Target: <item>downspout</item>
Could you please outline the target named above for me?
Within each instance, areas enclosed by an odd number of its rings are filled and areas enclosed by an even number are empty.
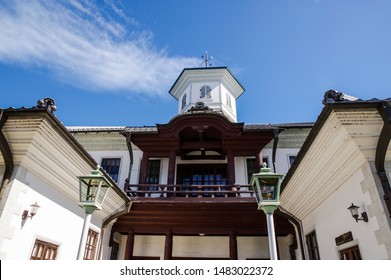
[[[133,151],[131,141],[131,133],[129,132],[127,132],[126,135],[124,135],[126,138],[126,142],[128,149],[130,159],[129,170],[127,180],[128,183],[130,183],[130,179],[133,165]],[[126,195],[128,190],[125,190],[125,186],[124,189]]]
[[[100,242],[99,247],[98,260],[101,260],[102,256],[103,246],[104,239],[107,227],[107,225],[115,219],[130,212],[131,207],[132,205],[132,201],[128,201],[125,206],[125,209],[122,210],[113,214],[106,219],[102,222],[102,229],[100,233]]]
[[[12,152],[10,148],[9,144],[4,134],[3,133],[3,128],[9,116],[5,116],[4,112],[2,109],[0,112],[0,150],[5,162],[5,169],[1,183],[0,188],[0,199],[2,199],[6,184],[7,185],[8,185],[14,169],[14,164]]]
[[[280,205],[277,211],[277,213],[286,218],[291,222],[297,227],[297,231],[299,236],[298,241],[300,245],[300,248],[303,261],[304,260],[308,260],[307,252],[304,248],[305,241],[304,236],[303,228],[301,220],[298,219],[298,218],[291,214]]]
[[[375,162],[376,170],[382,186],[384,192],[384,196],[383,196],[386,206],[388,210],[389,217],[391,217],[391,191],[390,184],[385,167],[385,159],[388,148],[391,138],[391,101],[383,101],[379,107],[378,110],[383,120],[384,124],[381,132],[379,138],[376,150]]]
[[[273,130],[274,138],[273,143],[272,156],[272,160],[273,170],[275,174],[276,172],[275,160],[276,158],[276,153],[279,137],[280,130],[279,129],[275,129]]]

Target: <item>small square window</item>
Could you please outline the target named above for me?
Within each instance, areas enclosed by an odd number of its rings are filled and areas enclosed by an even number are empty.
[[[103,158],[101,162],[101,166],[112,179],[116,182],[118,182],[119,176],[120,165],[121,159],[119,158]]]
[[[289,167],[292,166],[293,162],[295,161],[296,157],[295,155],[289,155],[288,158],[289,163]]]

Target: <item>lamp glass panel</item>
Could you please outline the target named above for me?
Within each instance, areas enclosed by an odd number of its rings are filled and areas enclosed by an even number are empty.
[[[99,180],[94,178],[93,179],[89,178],[85,178],[80,180],[80,202],[95,202],[99,187]]]
[[[30,205],[30,211],[31,215],[35,215],[40,207],[37,203]]]
[[[352,216],[354,217],[358,217],[359,215],[359,207],[356,206],[352,204],[353,205],[348,208],[350,211]]]
[[[261,189],[262,199],[262,200],[267,201],[276,201],[277,199],[277,192],[276,190],[278,182],[278,178],[259,178],[259,184]]]

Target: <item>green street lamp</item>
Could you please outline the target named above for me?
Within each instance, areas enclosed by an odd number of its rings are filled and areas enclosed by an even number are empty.
[[[267,222],[268,234],[270,256],[271,260],[277,260],[277,250],[275,234],[274,225],[273,214],[280,204],[279,200],[280,192],[280,186],[283,174],[272,173],[270,168],[267,168],[266,163],[263,163],[260,173],[256,173],[252,175],[251,180],[251,185],[253,189],[258,206],[258,210],[263,210],[266,215]]]
[[[78,260],[82,260],[84,255],[85,248],[88,234],[89,227],[92,215],[95,210],[101,210],[104,201],[107,195],[109,188],[113,186],[111,184],[107,179],[100,170],[100,166],[97,166],[96,170],[92,170],[90,175],[78,177],[79,181],[79,205],[84,208],[86,215],[84,222],[81,238],[78,251]]]

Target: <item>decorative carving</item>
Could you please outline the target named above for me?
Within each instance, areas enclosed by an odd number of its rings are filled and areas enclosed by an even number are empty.
[[[52,113],[57,110],[57,106],[56,108],[55,101],[51,98],[47,97],[43,99],[37,101],[37,107],[40,108],[44,108],[48,109]]]
[[[198,102],[188,110],[188,112],[201,111],[212,111],[212,109],[207,106],[205,106],[204,102]]]
[[[326,105],[328,103],[340,102],[345,101],[354,101],[358,100],[358,98],[351,96],[348,95],[338,91],[334,90],[330,89],[332,90],[328,90],[324,95],[324,98],[322,102],[322,104]]]

